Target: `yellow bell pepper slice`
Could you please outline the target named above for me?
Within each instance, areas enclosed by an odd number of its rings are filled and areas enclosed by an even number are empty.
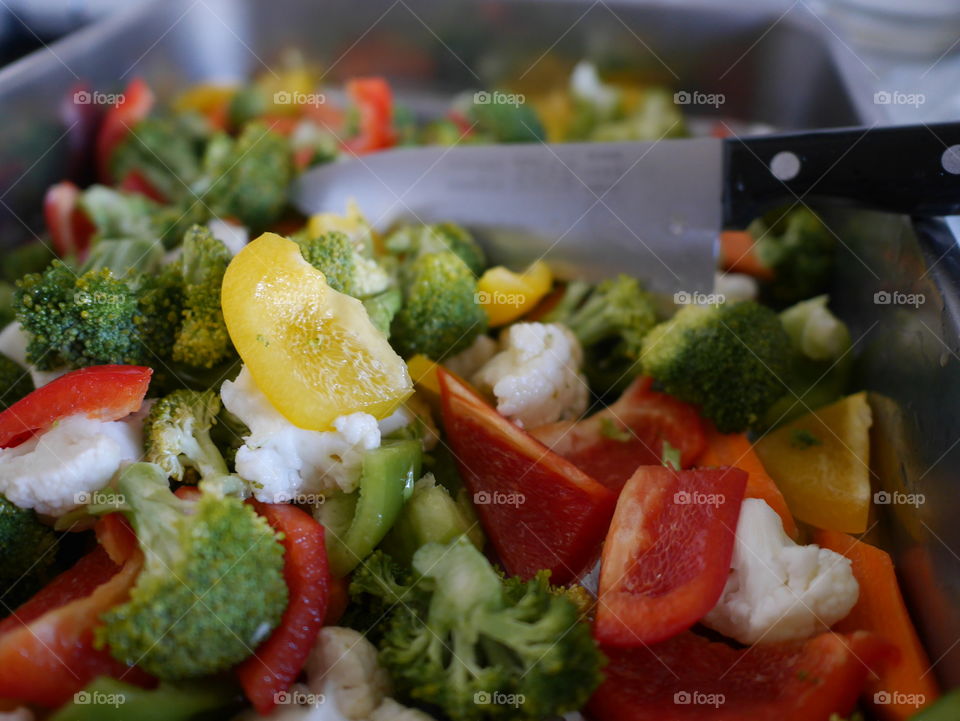
[[[553,276],[549,267],[544,261],[537,261],[522,273],[516,273],[503,266],[497,266],[486,270],[477,283],[477,298],[487,314],[490,327],[501,326],[519,318],[534,308],[544,296],[548,294],[552,286]]]
[[[236,92],[236,87],[232,86],[209,84],[200,84],[191,87],[179,95],[175,100],[173,104],[174,109],[179,112],[190,111],[206,114],[213,111],[229,102]]]
[[[372,325],[360,301],[330,289],[322,273],[304,260],[296,243],[273,233],[265,233],[241,250],[226,269],[222,289],[223,313],[231,339],[258,386],[281,414],[294,424],[307,430],[330,430],[337,416],[366,411],[379,419],[388,416],[414,392],[406,366],[381,333]]]
[[[871,501],[869,429],[872,423],[872,415],[865,393],[858,393],[799,418],[777,429],[758,441],[754,447],[764,466],[783,494],[792,513],[800,520],[823,529],[861,534],[867,527]]]

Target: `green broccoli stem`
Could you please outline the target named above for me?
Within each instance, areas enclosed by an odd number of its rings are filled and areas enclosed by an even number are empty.
[[[74,696],[74,700],[60,708],[47,721],[126,721],[131,718],[140,721],[188,721],[201,713],[229,707],[237,702],[238,690],[220,681],[175,685],[164,683],[153,689],[146,689],[108,677],[103,676],[95,679]]]

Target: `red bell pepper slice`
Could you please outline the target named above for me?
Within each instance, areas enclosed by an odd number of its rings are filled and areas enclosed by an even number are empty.
[[[383,77],[362,77],[349,80],[346,84],[346,92],[360,113],[359,134],[346,142],[347,148],[358,155],[388,148],[396,144],[396,135],[392,126],[393,106],[391,88]]]
[[[162,193],[154,187],[143,173],[136,169],[131,169],[123,178],[118,185],[119,189],[126,192],[139,194],[157,202],[162,204],[167,202]]]
[[[135,539],[131,542],[124,534],[128,532],[114,526],[97,533],[108,544],[99,546],[54,580],[0,623],[0,697],[52,708],[64,703],[96,677],[105,675],[139,684],[149,683],[152,679],[141,670],[116,661],[106,649],[94,649],[93,630],[103,612],[126,600],[142,566],[143,557],[136,548]],[[111,557],[126,557],[122,567],[111,561]]]
[[[681,466],[691,467],[707,446],[704,424],[695,408],[664,393],[651,390],[652,378],[639,376],[614,404],[581,421],[554,423],[531,430],[533,436],[601,483],[615,491],[619,491],[640,465],[660,465],[665,441],[681,452]]]
[[[96,228],[78,204],[80,189],[71,181],[63,181],[50,187],[45,194],[43,208],[44,218],[56,252],[61,258],[69,257],[84,258]]]
[[[292,505],[252,502],[258,513],[266,518],[272,527],[283,535],[285,554],[284,574],[289,592],[289,601],[280,623],[267,640],[257,648],[255,654],[237,667],[237,674],[246,695],[259,713],[266,714],[275,706],[277,694],[286,691],[299,675],[322,627],[327,608],[331,581],[324,541],[324,528],[307,513]]]
[[[876,635],[860,632],[849,635],[826,633],[804,642],[764,644],[738,650],[688,632],[651,647],[603,649],[610,662],[604,669],[606,679],[587,704],[587,712],[593,721],[777,721],[827,721],[833,712],[845,717],[851,711],[869,673],[895,654],[890,645]]]
[[[153,371],[148,366],[104,365],[79,369],[66,374],[35,390],[0,413],[0,448],[11,447],[30,437],[33,433],[45,430],[61,419],[74,415],[83,414],[90,418],[102,421],[110,421],[123,418],[141,407]]]
[[[108,110],[102,122],[96,141],[96,158],[99,177],[102,182],[108,184],[113,183],[111,164],[113,152],[132,130],[135,125],[148,116],[154,104],[155,98],[147,83],[141,78],[136,78],[130,82],[116,105]]]
[[[608,525],[615,502],[615,494],[502,416],[452,374],[439,367],[438,371],[444,427],[466,485],[473,497],[478,515],[491,542],[508,573],[529,579],[540,569],[550,569],[553,583],[563,584],[577,577],[595,557]]]
[[[621,493],[603,549],[594,635],[601,644],[626,647],[655,643],[687,630],[714,607],[721,594],[729,574],[738,519],[747,479],[746,472],[735,468],[677,471],[661,466],[645,466],[638,468]]]

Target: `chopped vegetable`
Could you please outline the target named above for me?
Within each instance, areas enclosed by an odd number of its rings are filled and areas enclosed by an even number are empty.
[[[487,316],[478,300],[476,278],[464,262],[453,252],[441,252],[424,255],[412,261],[402,272],[403,305],[393,320],[391,328],[391,343],[404,358],[420,353],[438,361],[469,346],[475,338],[486,330]]]
[[[877,678],[868,678],[864,694],[865,700],[878,719],[885,721],[905,721],[913,718],[919,709],[934,705],[939,695],[939,690],[930,662],[911,620],[897,581],[894,565],[889,553],[842,533],[834,531],[818,530],[814,535],[815,542],[842,555],[851,561],[853,573],[860,586],[860,595],[855,607],[834,627],[841,632],[870,631],[883,637],[896,646],[898,657],[877,671]],[[885,703],[876,703],[877,694]]]
[[[478,298],[486,313],[491,327],[498,327],[518,319],[534,308],[551,289],[553,278],[549,267],[544,261],[536,261],[521,273],[516,273],[503,266],[497,266],[486,270],[480,278],[477,285]]]
[[[391,147],[397,141],[393,127],[393,105],[391,89],[383,77],[364,77],[351,79],[346,84],[346,92],[359,111],[359,133],[345,144],[352,153],[361,154]]]
[[[387,251],[398,256],[406,262],[411,262],[425,255],[449,251],[454,253],[465,263],[475,276],[481,276],[486,266],[486,259],[484,251],[469,231],[457,224],[447,222],[434,224],[404,226],[394,231],[386,238],[384,245]]]
[[[616,501],[613,493],[503,417],[448,372],[440,368],[444,429],[487,536],[509,574],[530,578],[542,569],[550,570],[553,582],[567,583],[595,559]]]
[[[594,285],[581,281],[570,282],[558,303],[540,320],[546,322],[560,322],[570,328],[583,346],[585,355],[585,373],[593,389],[601,395],[624,390],[642,370],[640,359],[644,338],[656,323],[656,314],[652,298],[642,287],[637,279],[623,274]]]
[[[694,408],[668,395],[651,389],[652,381],[649,377],[639,377],[630,385],[616,402],[581,421],[555,423],[532,429],[529,433],[557,453],[567,459],[590,476],[614,491],[619,491],[639,466],[660,464],[666,444],[680,450],[680,467],[691,467],[703,451],[705,446],[704,425]]]
[[[33,383],[28,371],[5,355],[0,354],[0,411],[4,410],[29,394],[33,389]]]
[[[462,536],[448,545],[428,544],[415,553],[412,576],[406,577],[381,554],[360,570],[351,584],[351,596],[363,598],[387,614],[386,632],[380,644],[380,659],[392,676],[400,697],[437,709],[453,721],[464,721],[491,718],[541,719],[580,708],[600,681],[601,657],[575,605],[564,595],[551,592],[543,573],[525,583],[504,584],[488,560]]]
[[[752,300],[712,307],[686,305],[670,320],[657,326],[643,339],[643,371],[654,378],[669,393],[684,401],[698,405],[706,417],[713,421],[721,433],[740,432],[758,424],[768,409],[785,392],[784,380],[790,357],[790,342],[777,314]]]
[[[255,653],[237,668],[237,674],[247,697],[261,714],[267,713],[278,702],[280,693],[286,692],[299,675],[316,640],[327,612],[331,582],[324,541],[324,529],[305,512],[293,506],[281,504],[266,504],[254,502],[254,507],[280,536],[285,550],[284,577],[289,595],[289,602],[277,627],[266,641],[256,648]]]
[[[324,431],[331,428],[336,417],[363,411],[381,419],[388,416],[413,392],[406,366],[371,323],[360,301],[332,290],[318,271],[302,258],[298,244],[268,232],[246,246],[231,262],[224,277],[222,300],[224,316],[233,342],[257,384],[276,409],[299,428]]]
[[[219,450],[211,438],[210,431],[221,408],[218,396],[212,391],[201,392],[182,389],[156,401],[151,407],[143,426],[144,446],[144,460],[160,466],[169,477],[180,482],[188,480],[190,471],[199,475],[199,479],[211,481],[226,475],[229,471]]]
[[[656,643],[687,630],[713,608],[726,582],[734,547],[736,526],[748,474],[738,469],[676,471],[662,466],[640,466],[622,489],[603,549],[594,635],[601,644],[612,646],[636,646]]]
[[[148,690],[123,681],[104,676],[95,679],[75,694],[73,700],[49,717],[49,721],[125,721],[134,718],[140,721],[189,721],[200,714],[226,708],[233,704],[236,692],[228,684],[208,682],[175,685],[162,682],[158,687]]]
[[[169,490],[166,472],[154,464],[137,463],[124,468],[118,479],[115,499],[105,490],[103,503],[89,507],[91,511],[119,510],[128,516],[147,559],[127,602],[112,608],[100,617],[104,624],[96,629],[97,647],[108,647],[113,657],[127,663],[135,663],[160,679],[173,680],[198,677],[224,670],[249,657],[251,650],[279,623],[289,596],[283,577],[283,549],[272,529],[238,498],[207,491],[188,501],[177,497]]]
[[[75,184],[69,181],[61,181],[48,189],[45,195],[43,207],[44,219],[57,255],[62,258],[82,257],[88,249],[95,228],[87,216],[79,206],[80,190]],[[43,246],[38,244],[40,248],[46,250]]]
[[[40,589],[50,578],[56,562],[57,539],[51,528],[41,523],[33,510],[18,508],[5,497],[0,496],[0,617],[5,617]]]
[[[141,78],[134,78],[127,86],[115,105],[108,110],[100,126],[96,140],[96,156],[98,173],[101,182],[109,184],[113,178],[113,156],[117,148],[129,135],[137,124],[148,116],[154,104],[154,95],[145,81]]]
[[[304,257],[313,267],[322,272],[329,286],[336,291],[358,298],[363,299],[383,293],[389,289],[392,283],[390,275],[372,258],[366,255],[345,233],[338,231],[330,231],[321,235],[297,239]]]
[[[870,446],[869,429],[872,423],[871,412],[865,393],[858,393],[786,424],[763,437],[756,443],[755,449],[763,464],[782,492],[790,509],[797,519],[821,528],[852,533],[861,533],[866,530],[870,506]],[[796,444],[795,439],[798,431],[818,439],[816,444]]]

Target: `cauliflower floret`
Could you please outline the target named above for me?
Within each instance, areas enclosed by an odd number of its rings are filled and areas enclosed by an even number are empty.
[[[236,453],[236,468],[238,475],[253,486],[253,495],[262,502],[288,502],[304,496],[318,495],[337,488],[347,493],[356,489],[359,480],[364,452],[379,447],[382,434],[375,417],[365,413],[356,413],[336,418],[333,431],[320,432],[302,429],[294,425],[278,412],[256,385],[249,371],[244,367],[234,381],[225,381],[221,388],[222,404],[248,426],[250,433]]]
[[[849,560],[830,550],[814,545],[799,546],[785,534],[779,515],[763,500],[747,498],[743,501],[737,529],[731,572],[718,603],[701,621],[705,625],[744,644],[765,643],[805,639],[823,631],[846,616],[857,602],[859,591]]]
[[[213,218],[206,225],[214,237],[224,243],[231,255],[234,256],[249,243],[249,229],[243,225],[225,221],[218,218]]]
[[[122,421],[102,422],[79,415],[65,418],[46,431],[14,447],[0,450],[0,492],[19,507],[35,509],[38,513],[55,516],[62,515],[88,502],[90,494],[105,487],[122,464],[138,460],[143,453],[140,423]]]
[[[344,627],[324,627],[305,665],[307,684],[294,686],[286,696],[291,701],[305,705],[279,706],[266,718],[270,721],[434,721],[430,716],[418,710],[405,707],[389,697],[392,690],[389,674],[378,664],[377,649],[360,632]],[[252,721],[265,718],[249,710],[234,721]]]
[[[27,349],[29,342],[29,336],[18,322],[14,322],[7,325],[0,333],[0,352],[25,369],[29,371],[34,387],[39,388],[69,372],[69,368],[64,368],[45,371],[39,370],[27,361]]]
[[[443,363],[444,367],[463,378],[469,378],[478,372],[498,351],[498,343],[488,335],[482,334],[475,339],[471,345],[464,350],[447,358]]]
[[[574,419],[583,414],[587,407],[589,394],[587,383],[578,371],[582,362],[582,350],[575,336],[561,324],[518,323],[509,327],[501,337],[501,351],[490,360],[473,376],[472,381],[481,391],[490,393],[497,399],[497,410],[520,426],[530,428],[561,420]]]
[[[755,300],[759,292],[759,287],[755,278],[746,274],[722,272],[718,271],[715,275],[714,293],[723,297],[725,302],[735,302],[745,300]]]

